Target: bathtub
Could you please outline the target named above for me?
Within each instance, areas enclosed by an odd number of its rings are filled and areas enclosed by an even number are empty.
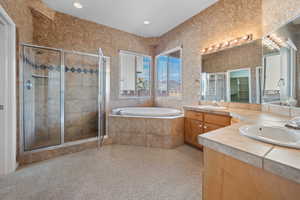
[[[164,148],[168,149],[178,147],[184,143],[184,117],[181,111],[176,109],[156,107],[127,107],[121,108],[113,109],[109,117],[108,126],[109,136],[111,137],[114,144],[131,145],[144,146],[149,147]]]
[[[150,117],[165,117],[178,116],[182,115],[182,112],[179,110],[170,108],[154,107],[124,107],[126,108],[121,108],[113,109],[112,112],[113,115],[131,116]]]

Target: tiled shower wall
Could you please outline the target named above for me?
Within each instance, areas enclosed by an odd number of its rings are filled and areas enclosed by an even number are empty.
[[[78,55],[74,54],[66,53],[65,56],[65,65],[66,69],[65,78],[65,103],[64,101],[65,109],[65,142],[88,138],[97,136],[98,126],[98,107],[97,103],[98,91],[98,59],[94,57]]]
[[[23,77],[25,83],[29,82],[33,85],[28,87],[23,88],[24,105],[23,103],[24,113],[23,123],[24,127],[24,145],[26,150],[30,150],[42,147],[51,146],[60,144],[60,79],[61,81],[60,72],[60,52],[37,49],[26,47],[24,49],[24,54]]]
[[[31,81],[34,86],[30,89],[24,88],[24,100],[25,118],[24,122],[26,129],[24,134],[25,138],[25,145],[28,150],[32,149],[60,144],[61,139],[60,136],[60,123],[61,113],[60,115],[61,104],[65,105],[65,132],[64,141],[68,142],[97,136],[98,126],[97,128],[98,110],[97,100],[98,94],[98,60],[96,57],[80,55],[71,53],[65,53],[64,58],[65,70],[64,74],[65,78],[65,100],[61,102],[61,75],[61,55],[59,51],[44,50],[36,48],[25,47],[26,57],[24,68],[24,81]]]

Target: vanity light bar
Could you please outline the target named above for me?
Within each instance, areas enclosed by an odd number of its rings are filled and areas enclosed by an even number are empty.
[[[285,47],[287,46],[286,41],[286,39],[283,39],[274,34],[271,35],[266,36],[266,38],[270,41],[271,45],[272,43],[274,47],[275,45],[275,48],[280,49],[281,47]]]
[[[249,34],[242,37],[237,38],[229,41],[214,45],[211,46],[207,48],[202,49],[201,52],[202,54],[206,54],[210,53],[223,49],[230,48],[236,46],[238,46],[242,44],[247,43],[253,40],[253,35],[251,34]]]

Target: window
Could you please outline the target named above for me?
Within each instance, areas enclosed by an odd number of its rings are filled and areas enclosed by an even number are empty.
[[[182,63],[181,56],[182,52],[181,48],[177,48],[173,50],[166,53],[164,53],[156,57],[156,67],[157,77],[156,88],[157,96],[174,96],[176,97],[181,96],[182,84]]]
[[[143,55],[125,51],[120,51],[120,97],[143,97],[150,96],[151,78],[151,57]]]

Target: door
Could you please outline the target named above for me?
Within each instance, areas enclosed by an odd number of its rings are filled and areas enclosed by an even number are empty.
[[[6,13],[4,9],[0,6],[0,176],[4,174],[4,175],[14,171],[16,167],[16,132],[17,134],[16,125],[16,68],[15,64],[16,60],[16,49],[15,24]]]
[[[61,144],[61,68],[61,52],[56,50],[43,49],[24,46],[23,49],[23,125],[24,129],[23,133],[24,145],[24,150],[28,151]]]
[[[5,65],[4,45],[6,43],[2,40],[5,40],[4,36],[5,30],[4,25],[5,24],[1,23],[1,17],[0,20],[0,41],[1,39],[0,46],[0,67],[1,71],[0,74],[0,128],[1,126],[0,134],[4,133],[6,131],[5,114],[6,104],[5,100],[6,86],[6,82],[5,78],[7,74],[7,69]],[[4,153],[6,150],[5,145],[5,140],[0,139],[0,153],[0,163],[4,163],[5,157],[5,153]],[[0,166],[0,175],[2,170],[3,172],[6,166]],[[3,137],[1,134],[1,138]]]
[[[93,55],[79,54],[75,52],[64,52],[64,60],[65,70],[64,75],[65,91],[64,104],[65,110],[64,117],[65,121],[64,140],[65,143],[70,142],[77,141],[85,139],[94,138],[98,136],[98,119],[99,107],[98,103],[99,87],[99,58],[97,55]]]
[[[244,69],[240,69],[228,71],[227,80],[227,86],[228,84],[227,92],[227,96],[228,100],[232,102],[245,103],[251,103],[251,72],[250,68],[246,68]]]

